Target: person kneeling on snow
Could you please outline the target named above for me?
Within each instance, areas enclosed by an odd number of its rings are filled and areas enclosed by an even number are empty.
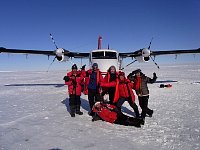
[[[75,117],[75,113],[81,115],[83,115],[83,112],[80,111],[81,99],[80,101],[81,91],[81,87],[82,81],[84,78],[84,76],[83,76],[81,71],[77,71],[77,67],[75,63],[72,67],[72,71],[66,74],[68,75],[63,78],[65,80],[65,84],[68,85],[69,101],[70,111],[71,117]]]
[[[95,114],[94,115],[92,121],[102,120],[108,122],[117,124],[121,125],[130,126],[141,127],[140,122],[140,120],[136,118],[127,116],[128,115],[124,115],[115,105],[102,102],[96,102],[93,107],[93,109],[92,109]]]

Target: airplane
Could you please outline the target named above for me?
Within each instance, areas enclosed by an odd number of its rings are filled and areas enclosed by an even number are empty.
[[[71,58],[81,58],[79,59],[85,58],[89,58],[89,66],[91,67],[93,63],[97,63],[103,75],[105,75],[107,71],[108,68],[112,65],[116,67],[117,71],[122,70],[124,69],[121,64],[122,64],[122,60],[127,57],[134,58],[134,61],[125,66],[128,66],[132,64],[137,61],[140,62],[148,62],[151,58],[155,65],[159,68],[158,64],[157,64],[153,58],[153,57],[161,55],[165,55],[176,54],[174,55],[180,54],[184,54],[191,53],[195,54],[196,53],[200,53],[200,48],[196,49],[177,50],[153,51],[150,50],[152,39],[147,49],[146,48],[140,49],[134,52],[119,52],[116,50],[111,49],[110,50],[109,45],[107,49],[102,49],[102,38],[103,37],[99,36],[98,41],[98,48],[89,52],[84,53],[80,52],[74,52],[67,50],[63,48],[58,48],[52,35],[50,33],[50,36],[56,48],[56,50],[47,51],[41,50],[34,50],[14,49],[10,49],[2,47],[0,47],[0,53],[6,53],[27,54],[35,54],[51,56],[55,56],[53,61],[51,64],[56,60],[60,62],[67,61]]]

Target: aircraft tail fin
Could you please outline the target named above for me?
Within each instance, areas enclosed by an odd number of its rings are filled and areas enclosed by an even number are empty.
[[[103,37],[99,36],[98,41],[98,49],[101,49],[102,42],[102,38]]]

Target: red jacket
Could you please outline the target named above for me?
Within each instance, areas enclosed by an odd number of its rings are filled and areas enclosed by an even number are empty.
[[[114,99],[111,101],[115,102],[117,100],[114,100],[119,98],[118,85],[119,84],[118,77],[118,73],[116,73],[116,79],[111,81],[110,80],[110,74],[108,71],[106,76],[105,76],[103,81],[100,86],[102,87],[103,92],[108,92],[109,94],[113,94],[111,96],[113,97],[110,99]],[[111,93],[109,93],[110,90],[111,90]],[[111,88],[113,89],[109,89]],[[114,89],[116,90],[113,90]]]
[[[115,94],[114,98],[113,103],[116,103],[119,99],[120,97],[129,98],[127,97],[131,96],[133,102],[135,102],[135,96],[132,90],[133,89],[135,88],[133,83],[131,82],[129,82],[131,81],[127,79],[126,78],[124,82],[119,82],[119,80],[117,77],[116,81],[108,82],[110,83],[104,83],[106,82],[101,83],[101,86],[104,87],[108,88],[111,87],[116,87]]]
[[[123,82],[119,82],[119,97],[127,98],[131,96],[133,103],[135,102],[135,96],[132,89],[135,89],[134,83],[130,82],[131,81],[127,79]]]
[[[88,93],[88,87],[90,79],[90,75],[92,74],[92,69],[88,70],[88,71],[83,73],[85,76],[84,93],[86,96]],[[100,84],[103,80],[103,75],[102,77],[101,70],[100,72],[98,68],[97,73],[97,84],[95,85],[100,85]],[[98,89],[99,91],[100,93],[100,89]]]
[[[75,80],[72,79],[72,75],[73,75],[72,71],[68,73],[67,72],[67,76],[71,79],[67,82],[64,83],[67,85],[68,85],[68,91],[69,95],[76,94],[74,95],[80,96],[81,94],[81,86],[84,76],[83,76],[81,71],[77,71],[77,75],[75,76]]]
[[[93,111],[93,112],[97,113],[99,117],[105,121],[112,123],[114,123],[117,119],[117,113],[113,110],[117,107],[116,106],[109,104],[105,104],[98,102],[96,103],[95,104],[92,109]]]
[[[104,91],[105,91],[110,87],[115,87],[116,85],[116,81],[118,77],[118,73],[116,73],[116,80],[115,81],[111,81],[110,83],[110,74],[108,71],[106,75],[103,79],[103,81],[101,85],[102,86]]]

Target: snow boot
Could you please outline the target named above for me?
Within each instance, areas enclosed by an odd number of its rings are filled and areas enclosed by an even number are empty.
[[[138,118],[140,117],[139,111],[137,110],[135,110],[135,117]]]
[[[139,117],[141,118],[138,118],[141,125],[144,125],[145,123],[145,118]]]
[[[128,117],[126,121],[126,124],[129,126],[134,126],[140,128],[141,128],[141,125],[140,120],[132,117]]]
[[[75,106],[70,106],[70,113],[71,117],[75,117]]]
[[[81,115],[83,115],[83,112],[80,111],[80,105],[76,106],[76,114]]]
[[[150,109],[150,111],[149,109],[147,113],[148,117],[152,117],[153,113],[153,110]]]
[[[92,111],[88,112],[89,117],[90,116],[93,116],[95,114],[93,113],[95,112]]]
[[[92,117],[92,122],[97,121],[102,119],[95,113]]]

